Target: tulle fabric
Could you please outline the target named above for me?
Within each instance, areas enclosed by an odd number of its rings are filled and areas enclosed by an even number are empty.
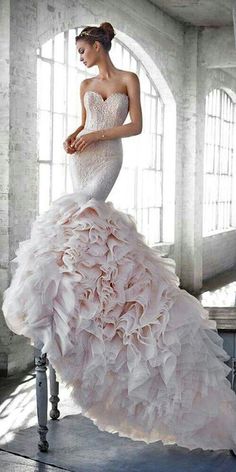
[[[83,414],[88,417],[102,430],[149,443],[160,440],[165,444],[177,444],[188,448],[217,449],[231,448],[235,447],[236,425],[236,397],[226,377],[231,370],[224,362],[230,358],[223,348],[223,341],[217,332],[215,322],[209,320],[208,313],[194,297],[180,287],[173,260],[161,257],[159,252],[147,246],[142,235],[138,233],[135,222],[131,216],[115,209],[112,203],[91,199],[86,202],[86,196],[79,192],[65,195],[53,202],[52,206],[32,224],[31,238],[20,243],[14,260],[15,270],[11,284],[4,294],[3,311],[9,328],[16,333],[28,337],[31,343],[46,353],[60,380],[64,382]]]

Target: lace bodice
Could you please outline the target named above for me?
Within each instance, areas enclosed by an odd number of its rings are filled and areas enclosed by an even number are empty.
[[[126,118],[128,110],[127,104],[128,102],[128,96],[123,93],[116,92],[112,94],[105,100],[103,98],[99,93],[91,91],[87,91],[84,96],[84,103],[86,110],[86,118],[85,129],[96,130],[122,125]]]
[[[69,157],[69,165],[74,192],[81,192],[85,194],[85,199],[93,197],[97,199],[105,200],[110,192],[119,174],[122,165],[123,157],[122,143],[120,138],[108,140],[101,140],[88,146],[89,147],[80,153],[77,152]],[[129,99],[125,93],[116,92],[112,94],[105,100],[99,93],[91,91],[87,91],[84,96],[84,103],[86,110],[86,120],[84,129],[78,133],[77,137],[95,130],[106,129],[122,125],[127,117]]]

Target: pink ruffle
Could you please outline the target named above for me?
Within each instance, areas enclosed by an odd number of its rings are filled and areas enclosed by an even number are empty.
[[[33,223],[30,239],[20,243],[14,261],[17,267],[10,286],[4,293],[3,311],[9,328],[15,333],[26,336],[37,347],[43,345],[42,352],[46,352],[61,381],[72,388],[71,395],[81,408],[83,414],[91,419],[100,429],[149,443],[160,440],[165,444],[176,443],[187,448],[220,449],[235,447],[236,433],[236,397],[226,377],[231,370],[224,362],[230,358],[223,349],[223,339],[217,334],[215,322],[209,320],[208,313],[194,297],[179,288],[179,281],[174,269],[174,262],[147,246],[132,217],[115,209],[111,202],[98,201],[93,198],[86,202],[86,197],[79,193],[65,195],[53,202],[52,207]]]

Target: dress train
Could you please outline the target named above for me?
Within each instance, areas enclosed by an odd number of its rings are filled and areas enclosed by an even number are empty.
[[[47,352],[48,358],[62,381],[71,389],[71,395],[81,408],[83,415],[92,419],[99,429],[149,443],[160,440],[165,444],[176,444],[190,448],[215,449],[234,448],[236,436],[236,397],[226,377],[231,369],[223,362],[230,358],[222,347],[223,341],[216,331],[215,322],[209,320],[207,312],[198,301],[186,291],[178,287],[179,282],[170,259],[163,258],[157,251],[147,246],[142,235],[138,233],[132,216],[116,210],[111,202],[105,202],[92,199],[81,204],[83,197],[79,192],[60,197],[43,216],[39,216],[33,225],[30,239],[20,243],[15,261],[18,265],[10,288],[6,289],[3,309],[9,326],[14,332],[25,335],[36,346],[43,343],[42,352]]]

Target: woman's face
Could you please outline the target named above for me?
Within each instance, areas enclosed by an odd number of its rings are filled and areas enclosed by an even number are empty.
[[[80,61],[82,61],[86,67],[91,67],[95,65],[96,65],[97,60],[98,56],[98,45],[94,43],[93,45],[89,44],[87,41],[79,40],[78,40],[76,44],[78,52],[80,55]]]

